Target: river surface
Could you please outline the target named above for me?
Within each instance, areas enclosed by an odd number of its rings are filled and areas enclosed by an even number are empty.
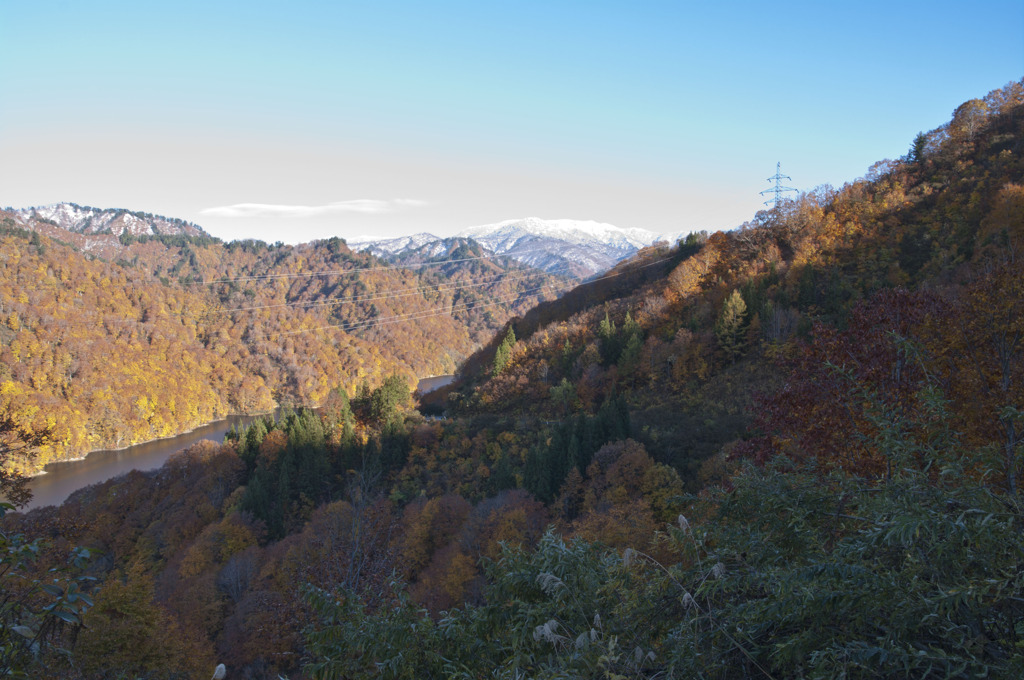
[[[421,379],[418,384],[416,390],[418,394],[423,395],[450,384],[454,381],[456,375],[442,375],[433,377]]]
[[[50,505],[59,505],[78,489],[110,479],[133,470],[149,470],[159,468],[174,453],[186,448],[199,441],[209,439],[219,443],[224,441],[225,434],[233,427],[247,425],[260,416],[246,416],[236,415],[200,427],[190,432],[178,436],[146,442],[122,449],[93,451],[81,460],[56,462],[45,465],[45,474],[32,478],[30,486],[34,496],[25,510]]]
[[[226,433],[236,426],[246,426],[259,416],[244,416],[238,415],[208,424],[190,432],[174,437],[146,442],[118,450],[93,451],[82,460],[51,463],[45,466],[45,474],[32,478],[30,485],[34,497],[25,510],[51,505],[59,505],[77,490],[93,484],[99,483],[134,470],[144,471],[159,468],[171,455],[204,439],[223,442]],[[425,394],[451,383],[455,375],[443,375],[421,379],[417,386],[417,393]]]

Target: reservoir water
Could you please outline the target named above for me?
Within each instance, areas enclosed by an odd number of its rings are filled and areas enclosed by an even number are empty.
[[[81,460],[49,463],[45,467],[45,474],[32,478],[30,485],[34,497],[25,509],[61,504],[75,491],[89,485],[99,483],[133,470],[149,470],[159,468],[174,453],[204,439],[221,442],[232,427],[247,425],[260,416],[243,416],[239,415],[205,425],[182,435],[142,443],[122,449],[93,451]]]
[[[456,375],[442,375],[421,379],[417,385],[416,392],[423,395],[450,384],[455,380]]]
[[[45,474],[33,478],[29,484],[34,496],[26,509],[60,504],[74,492],[89,485],[99,483],[133,470],[149,470],[159,468],[171,455],[205,438],[223,443],[225,435],[234,427],[246,426],[259,416],[243,416],[239,415],[205,425],[190,432],[174,437],[146,442],[118,450],[94,451],[81,460],[50,463],[45,468]],[[455,379],[452,374],[421,379],[417,386],[417,392],[424,394],[449,384]]]

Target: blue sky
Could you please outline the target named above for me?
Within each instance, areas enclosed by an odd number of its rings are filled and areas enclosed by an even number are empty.
[[[777,160],[799,189],[854,180],[876,161],[905,154],[915,133],[943,124],[959,104],[1024,76],[1024,2],[697,3],[685,2],[488,2],[260,3],[0,2],[0,156],[0,204],[18,207],[64,201],[148,211],[194,220],[218,236],[292,242],[330,236],[391,235],[427,230],[442,234],[515,217],[590,219],[658,231],[733,228],[753,216]]]

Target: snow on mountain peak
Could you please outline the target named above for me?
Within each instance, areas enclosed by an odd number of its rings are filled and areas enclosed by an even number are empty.
[[[659,234],[638,228],[622,228],[611,224],[585,220],[562,219],[546,220],[534,216],[468,228],[456,234],[455,239],[471,238],[495,254],[507,256],[525,264],[563,275],[588,276],[602,272],[644,247],[663,239]],[[442,243],[442,239],[429,234],[417,234],[412,236],[372,240],[356,239],[349,244],[353,249],[372,252],[383,257],[396,257],[422,248],[431,242]],[[431,248],[431,256],[443,253],[443,249]]]
[[[183,220],[121,209],[103,209],[69,203],[59,203],[14,211],[24,219],[41,219],[67,231],[84,234],[110,233],[116,235],[126,232],[133,235],[163,234],[168,235],[180,234],[198,236],[206,233],[199,227]]]
[[[349,247],[358,251],[368,250],[378,255],[387,253],[394,254],[420,248],[429,243],[440,241],[439,237],[426,232],[421,232],[412,235],[381,239],[373,239],[369,237],[360,237],[348,242]]]
[[[561,219],[547,220],[535,217],[508,220],[497,223],[472,227],[459,232],[458,236],[471,237],[490,247],[493,242],[500,250],[509,249],[510,243],[527,236],[550,238],[577,244],[598,243],[609,246],[636,250],[657,240],[657,234],[638,228],[622,228],[611,224],[585,220]]]

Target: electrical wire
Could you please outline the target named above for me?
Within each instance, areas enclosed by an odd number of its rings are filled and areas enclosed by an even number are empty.
[[[353,330],[365,330],[378,326],[445,315],[449,315],[454,311],[465,311],[477,308],[470,303],[465,303],[471,305],[460,309],[430,310],[368,320],[366,322],[335,324],[306,329],[301,329],[279,333],[278,337],[290,335],[336,329],[342,330],[347,333]],[[587,282],[582,285],[589,285],[647,268],[670,260],[674,256],[669,256],[636,267],[606,275]],[[546,288],[555,288],[554,284],[546,284],[539,287],[522,291],[513,296],[489,302],[478,303],[480,308],[497,305],[516,299],[526,293],[532,292]],[[563,289],[568,289],[570,285],[566,284]]]
[[[560,293],[570,288],[570,282],[559,285],[549,283],[537,287],[518,291],[513,295],[486,302],[472,303],[458,303],[464,306],[438,310],[427,310],[389,317],[382,317],[361,322],[330,325],[279,333],[277,337],[333,329],[341,329],[347,332],[357,330],[367,330],[382,325],[435,317],[472,309],[492,307],[517,299],[526,294],[549,288],[558,288]],[[328,306],[360,301],[366,302],[378,299],[401,297],[416,294],[412,291],[403,291],[398,293],[379,297],[310,303],[286,303],[248,308],[227,309],[217,310],[223,313],[293,306],[300,307]],[[580,285],[589,285],[662,263],[671,259],[672,255],[635,267],[626,266],[625,270],[604,275],[586,282]],[[114,323],[135,324],[144,323],[139,320],[131,319],[100,319],[96,321],[52,320],[65,327],[76,324]],[[431,290],[456,290],[487,285],[479,282],[474,284],[454,285],[449,288],[426,286],[417,287],[416,291]],[[541,270],[513,278],[517,279],[540,275]],[[348,270],[343,273],[351,273],[362,270]],[[496,276],[494,283],[501,279]],[[305,274],[311,277],[318,274]]]
[[[334,300],[311,302],[291,302],[245,307],[221,309],[222,313],[228,313],[290,307],[302,307],[307,308],[366,302],[419,295],[425,292],[448,292],[480,287],[493,283],[501,283],[520,280],[542,275],[546,273],[553,274],[557,271],[570,268],[571,264],[564,264],[550,271],[538,270],[518,276],[495,275],[480,279],[472,278],[467,282],[462,282],[435,286],[431,285],[408,288],[380,291],[363,296]],[[565,277],[571,280],[582,280],[582,277]]]
[[[279,336],[291,335],[333,329],[342,329],[346,332],[406,321],[422,319],[451,314],[458,311],[495,306],[518,299],[525,294],[555,287],[551,284],[546,284],[535,288],[526,289],[515,294],[489,301],[457,303],[449,309],[437,310],[425,310],[387,317],[380,317],[363,322],[335,324],[313,328],[281,332]]]
[[[205,285],[263,280],[338,275],[345,275],[357,273],[379,271],[399,271],[432,266],[440,266],[457,263],[484,260],[491,260],[500,258],[507,259],[517,262],[514,256],[505,254],[493,254],[489,255],[412,264],[398,266],[394,265],[378,266],[338,270],[330,270],[314,272],[255,275],[239,277],[229,277],[199,281],[194,283]],[[518,251],[515,256],[527,255],[537,253],[550,253],[548,249],[539,248],[532,250]]]

